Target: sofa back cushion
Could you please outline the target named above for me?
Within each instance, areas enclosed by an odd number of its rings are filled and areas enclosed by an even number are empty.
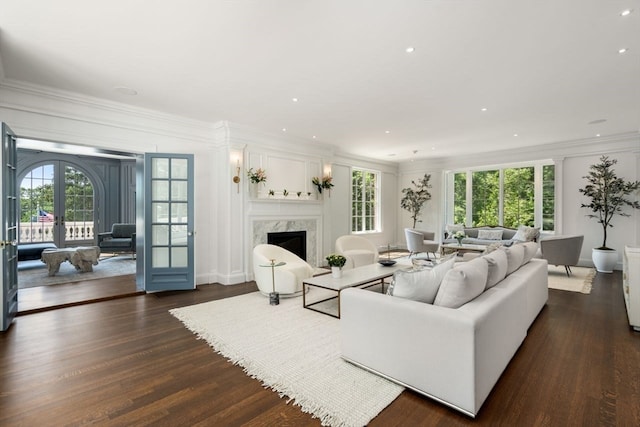
[[[536,254],[538,250],[538,244],[537,242],[529,241],[531,242],[526,242],[522,244],[521,244],[524,248],[524,256],[522,264],[524,265],[525,264],[529,262]]]
[[[116,223],[112,225],[112,234],[113,238],[131,238],[136,231],[136,224]]]
[[[447,273],[442,281],[434,302],[435,305],[452,308],[457,308],[465,304],[480,295],[485,289],[487,281],[488,271],[488,264],[484,257],[479,257],[467,262],[459,263]]]
[[[494,286],[499,282],[505,278],[507,272],[508,264],[507,255],[505,251],[501,250],[497,250],[483,256],[487,262],[488,266],[488,274],[486,286],[486,289],[490,288]]]
[[[524,246],[520,244],[515,244],[508,247],[503,246],[499,249],[506,253],[507,259],[507,276],[515,271],[522,265],[524,258]]]
[[[442,281],[447,272],[452,268],[455,261],[455,253],[454,256],[449,257],[434,267],[429,269],[421,269],[399,270],[394,273],[393,280],[387,292],[388,294],[393,296],[432,304],[435,298]]]

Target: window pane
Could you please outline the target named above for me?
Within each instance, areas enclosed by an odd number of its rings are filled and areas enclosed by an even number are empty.
[[[472,226],[493,225],[497,225],[499,221],[498,211],[499,207],[499,170],[493,171],[485,171],[473,172],[472,177],[472,190],[473,194],[472,205],[473,210],[472,217]]]
[[[504,169],[503,222],[504,227],[516,228],[520,225],[535,226],[534,195],[534,167],[525,167],[527,168],[508,169]]]
[[[376,231],[379,226],[377,218],[377,212],[379,208],[377,203],[378,195],[378,176],[376,172],[354,169],[352,173],[352,215],[351,226],[353,232],[359,232]]]
[[[454,220],[453,220],[455,224],[462,224],[466,223],[466,186],[467,176],[466,172],[462,173],[456,173],[454,176]]]
[[[555,230],[554,218],[555,210],[555,165],[545,165],[543,168],[543,198],[542,203],[543,207],[542,230],[547,231],[551,231]]]

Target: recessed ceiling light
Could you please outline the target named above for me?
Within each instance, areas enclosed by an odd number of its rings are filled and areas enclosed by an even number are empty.
[[[516,133],[513,134],[514,137],[518,137],[518,134]]]
[[[121,94],[126,95],[133,96],[137,95],[138,92],[135,90],[131,88],[123,86],[118,86],[120,87],[115,87],[113,90],[118,93]]]
[[[436,147],[434,146],[432,146],[431,149],[433,151],[435,151]]]
[[[388,134],[390,133],[390,130],[386,130],[385,133]]]
[[[298,98],[295,97],[293,98],[292,99],[293,102],[298,102]]]
[[[596,137],[600,137],[602,135],[600,134],[596,134]]]
[[[620,54],[624,54],[624,53],[628,52],[628,48],[622,48],[618,50],[619,55]]]
[[[631,9],[628,9],[623,11],[619,14],[624,17],[630,15],[632,11]]]
[[[313,135],[312,138],[315,139],[316,139],[316,135]]]
[[[285,132],[288,130],[286,128],[282,128],[282,131]]]
[[[484,108],[480,108],[482,109],[480,110],[484,112],[488,110],[487,109],[486,107],[482,107]]]
[[[404,50],[408,53],[413,53],[415,50],[415,48],[413,47],[408,47]]]

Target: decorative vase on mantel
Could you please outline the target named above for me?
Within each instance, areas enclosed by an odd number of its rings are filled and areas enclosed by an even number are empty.
[[[457,238],[459,239],[456,239],[458,243],[458,246],[462,246],[462,238]]]
[[[331,269],[331,273],[333,278],[341,278],[342,276],[342,267],[332,266]]]
[[[259,192],[259,183],[250,183],[249,186],[249,192],[250,198],[254,198],[252,199],[258,198]]]

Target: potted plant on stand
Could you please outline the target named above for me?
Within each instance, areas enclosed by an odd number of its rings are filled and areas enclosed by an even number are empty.
[[[346,264],[346,259],[343,255],[337,254],[331,254],[326,257],[326,259],[331,269],[333,278],[340,278],[342,275],[342,267]]]
[[[627,217],[631,215],[622,210],[626,207],[640,209],[639,201],[630,199],[629,195],[640,188],[640,181],[626,182],[617,176],[612,167],[616,164],[617,160],[602,156],[599,163],[590,166],[589,174],[583,177],[589,183],[578,191],[590,199],[589,203],[583,203],[580,207],[590,209],[592,213],[586,215],[587,217],[596,219],[603,227],[603,242],[601,247],[593,248],[592,255],[592,260],[598,272],[611,273],[618,259],[617,253],[614,249],[607,247],[607,229],[614,226],[611,223],[614,216],[618,215]]]
[[[431,199],[431,195],[428,189],[432,187],[429,183],[430,178],[430,174],[425,174],[424,177],[417,182],[412,180],[411,183],[415,188],[410,187],[402,189],[403,196],[401,200],[401,207],[404,209],[409,211],[413,220],[413,228],[415,228],[417,222],[422,222],[418,218],[425,202]]]

